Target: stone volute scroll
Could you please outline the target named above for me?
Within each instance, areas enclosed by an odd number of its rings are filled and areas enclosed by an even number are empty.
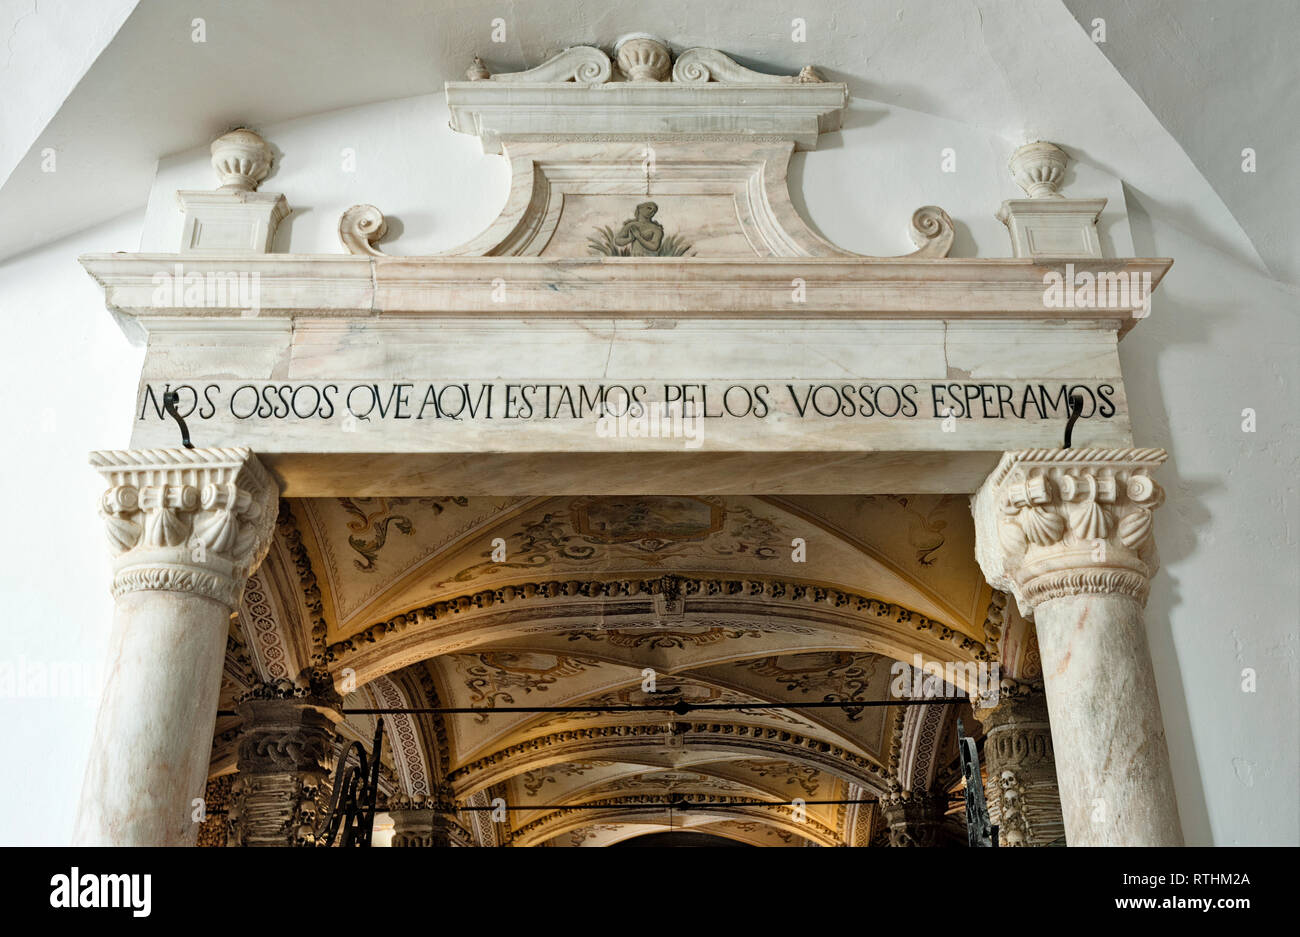
[[[821,238],[798,214],[788,188],[788,164],[794,151],[815,149],[819,135],[839,129],[848,100],[847,85],[826,81],[810,66],[793,75],[769,75],[744,67],[717,49],[689,48],[674,57],[670,43],[646,33],[631,33],[615,42],[613,58],[594,46],[571,47],[528,71],[494,74],[476,57],[464,80],[445,84],[453,131],[479,136],[486,153],[504,153],[511,166],[511,189],[502,213],[481,235],[439,257],[536,257],[546,260],[665,257],[712,258],[861,258]],[[924,206],[914,213],[906,230],[916,250],[886,259],[946,257],[954,241],[954,222],[940,207]],[[350,254],[385,256],[376,246],[384,217],[374,206],[353,206],[341,218],[340,239]]]
[[[490,81],[506,83],[543,83],[574,82],[582,84],[602,84],[611,80],[612,68],[609,57],[600,49],[588,46],[577,46],[566,49],[535,68],[520,72],[496,74],[487,76]]]
[[[376,246],[377,242],[384,237],[388,229],[387,221],[379,209],[372,205],[355,205],[346,210],[341,217],[338,230],[341,243],[350,253],[360,255],[385,256],[384,252]]]
[[[805,66],[798,75],[790,76],[765,74],[743,67],[719,50],[704,48],[692,48],[681,53],[673,67],[672,74],[673,81],[683,83],[706,83],[711,81],[756,84],[781,84],[822,82],[823,80],[812,66]]]

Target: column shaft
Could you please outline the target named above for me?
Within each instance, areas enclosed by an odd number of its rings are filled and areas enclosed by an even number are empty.
[[[1140,603],[1130,596],[1083,594],[1046,600],[1036,608],[1036,620],[1049,708],[1056,747],[1067,841],[1072,845],[1105,845],[1110,844],[1179,845],[1183,843],[1163,724]]]
[[[203,795],[211,746],[195,743],[213,734],[230,611],[212,598],[192,594],[135,592],[120,596],[115,610],[105,686],[102,695],[74,840],[78,843],[124,845],[193,845],[199,832],[193,800]]]

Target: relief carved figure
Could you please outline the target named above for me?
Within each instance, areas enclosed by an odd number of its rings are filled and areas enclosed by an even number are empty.
[[[666,235],[663,226],[653,219],[659,208],[656,202],[646,201],[637,205],[634,210],[634,217],[625,221],[617,233],[607,226],[597,228],[597,235],[588,239],[593,253],[616,257],[679,256],[687,254],[691,249],[691,245],[681,240],[675,235]]]

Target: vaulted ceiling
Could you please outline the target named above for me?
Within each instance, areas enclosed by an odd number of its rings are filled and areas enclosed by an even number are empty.
[[[956,782],[955,704],[899,705],[898,683],[915,661],[1002,662],[1006,672],[1033,673],[1037,653],[978,572],[969,507],[961,496],[828,497],[670,496],[301,499],[284,501],[271,554],[249,583],[232,637],[226,700],[254,681],[303,684],[312,670],[328,671],[349,709],[469,709],[473,712],[387,715],[386,784],[392,794],[419,799],[446,796],[460,806],[510,805],[505,827],[462,815],[463,826],[481,840],[519,845],[608,845],[655,829],[691,829],[757,845],[858,844],[880,833],[876,804],[821,804],[817,801],[868,801],[899,791],[947,792]],[[213,773],[232,770],[237,718],[220,723]],[[368,741],[374,716],[349,715],[346,733]],[[889,705],[812,708],[788,704],[878,700]],[[794,799],[805,802],[806,815],[794,818]],[[966,688],[956,670],[952,695]]]

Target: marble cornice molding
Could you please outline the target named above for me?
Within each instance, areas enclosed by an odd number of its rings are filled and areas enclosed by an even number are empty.
[[[717,49],[693,48],[681,52],[670,69],[671,53],[666,42],[636,33],[623,38],[616,47],[617,69],[604,50],[589,46],[570,47],[536,67],[522,72],[490,74],[478,58],[467,73],[469,80],[445,83],[453,130],[480,136],[485,153],[501,153],[503,140],[644,141],[652,136],[708,140],[743,140],[758,134],[812,149],[819,134],[839,129],[849,97],[846,84],[824,81],[810,65],[795,75],[769,75],[745,68]]]
[[[235,611],[250,571],[260,563],[269,548],[279,495],[277,484],[248,448],[118,450],[93,452],[89,460],[109,484],[99,503],[113,557],[113,596],[139,591],[163,591],[189,593],[212,599]]]
[[[1048,321],[1129,330],[1142,303],[1101,308],[1045,306],[1045,274],[1065,267],[1024,258],[941,258],[793,257],[705,258],[380,257],[343,255],[239,254],[201,256],[160,253],[105,253],[81,255],[81,264],[105,290],[106,302],[143,334],[164,330],[265,334],[267,341],[287,335],[292,319],[334,317],[367,319],[472,316],[486,321],[523,315],[569,319],[585,315],[606,318],[802,319],[813,316],[853,320],[886,319],[997,323]],[[260,292],[258,316],[251,317],[238,305],[180,305],[172,290],[158,291],[157,277],[174,277],[179,264],[185,276],[256,275]],[[1167,259],[1124,258],[1076,261],[1078,271],[1150,277],[1154,289],[1173,262]],[[796,305],[790,299],[793,278],[806,281],[805,301]],[[511,301],[507,305],[493,299],[496,280],[507,282]]]
[[[1164,492],[1149,474],[1167,460],[1166,451],[1159,449],[1033,449],[1005,453],[995,470],[971,501],[977,529],[977,560],[992,587],[1013,593],[1023,614],[1027,616],[1043,601],[1074,595],[1126,595],[1144,605],[1158,562],[1152,532],[1154,511],[1164,500]]]

